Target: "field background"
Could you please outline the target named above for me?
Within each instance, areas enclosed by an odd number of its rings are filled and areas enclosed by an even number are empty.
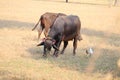
[[[0,0],[0,80],[120,80],[120,25],[120,2],[119,0],[116,6],[112,6],[114,0],[69,0],[69,3],[65,3],[65,1],[61,0]],[[82,24],[81,35],[82,33],[83,40],[79,42],[78,43],[77,53],[75,57],[71,54],[73,49],[72,40],[69,44],[66,50],[64,55],[59,55],[59,57],[58,58],[52,57],[50,54],[47,58],[43,58],[42,55],[43,51],[43,47],[35,47],[38,43],[37,36],[37,30],[33,31],[30,30],[34,27],[34,26],[40,17],[40,15],[46,12],[56,12],[56,13],[60,12],[69,15],[71,14],[79,16]],[[94,50],[94,54],[90,57],[86,55],[85,50],[91,46]],[[44,38],[43,33],[41,39],[43,36]]]

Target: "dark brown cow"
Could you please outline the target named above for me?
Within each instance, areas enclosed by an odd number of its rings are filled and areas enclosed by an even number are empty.
[[[39,39],[41,34],[43,30],[44,29],[45,29],[44,32],[45,36],[47,36],[48,31],[50,27],[53,23],[57,17],[62,16],[67,16],[65,14],[61,13],[53,13],[47,12],[42,15],[41,16],[39,20],[35,26],[32,30],[33,31],[41,21],[40,28],[39,30],[38,28],[38,39]]]
[[[74,40],[73,43],[73,48],[74,46],[73,52],[74,56],[76,54],[77,42],[77,40],[82,40],[82,38],[80,32],[81,27],[81,23],[78,16],[72,15],[68,16],[61,16],[56,19],[53,25],[52,25],[47,37],[42,41],[44,42],[42,42],[36,46],[39,46],[44,45],[44,52],[43,56],[46,56],[46,52],[51,50],[51,46],[52,47],[55,49],[54,54],[56,56],[58,56],[58,53],[61,42],[64,41],[64,46],[61,53],[62,55],[64,52],[64,51],[68,44],[68,41],[73,40]]]

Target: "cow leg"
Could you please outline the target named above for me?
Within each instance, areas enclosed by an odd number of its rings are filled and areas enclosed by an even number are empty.
[[[73,48],[73,55],[77,54],[76,53],[77,43],[77,37],[74,38],[73,46],[74,50]]]
[[[46,48],[44,46],[44,51],[43,56],[46,57],[47,56],[46,52]]]
[[[40,38],[41,32],[42,31],[38,30],[38,41]]]
[[[82,40],[82,36],[81,35],[80,30],[78,30],[77,37],[77,38],[79,41]]]
[[[55,50],[53,56],[59,57],[58,56],[58,50]]]
[[[45,38],[47,36],[47,32],[45,30],[44,32]]]
[[[78,36],[78,39],[79,41],[82,40],[82,37],[80,33]]]
[[[38,41],[40,38],[40,36],[44,28],[45,27],[40,26],[40,28],[38,30]]]
[[[61,52],[61,54],[63,54],[66,47],[67,47],[68,43],[68,41],[64,41],[64,46]]]
[[[56,50],[55,49],[53,56],[54,54],[57,58],[58,56],[58,52],[60,51]],[[57,47],[59,49],[61,42],[60,40],[57,44],[55,44]]]
[[[83,39],[82,38],[80,31],[81,25],[81,22],[77,27],[77,38],[79,41]]]

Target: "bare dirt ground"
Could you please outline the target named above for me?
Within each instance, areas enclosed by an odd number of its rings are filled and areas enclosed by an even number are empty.
[[[120,78],[120,23],[120,8],[118,3],[117,6],[113,6],[109,5],[111,2],[107,0],[103,0],[99,1],[95,0],[81,0],[81,2],[76,0],[70,1],[70,3],[65,3],[65,1],[59,0],[1,0],[0,3],[0,80],[84,80],[119,80]],[[69,15],[71,14],[79,16],[82,24],[82,28],[81,32],[83,39],[82,41],[78,42],[78,45],[77,52],[76,56],[73,56],[72,53],[73,46],[72,45],[72,40],[69,44],[66,50],[64,55],[59,55],[58,59],[49,55],[48,58],[43,58],[42,55],[43,51],[43,47],[35,47],[38,43],[37,38],[37,31],[31,31],[31,30],[40,17],[41,13],[42,14],[46,12],[60,12]],[[94,50],[94,54],[90,57],[86,56],[85,50],[91,46]],[[44,37],[43,34],[42,37]],[[51,53],[52,54],[53,50]]]

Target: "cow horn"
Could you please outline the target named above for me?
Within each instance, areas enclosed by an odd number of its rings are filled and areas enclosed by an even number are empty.
[[[41,46],[44,45],[44,42],[42,42],[37,45],[37,46]]]
[[[37,46],[45,45],[44,44],[44,43],[46,39],[47,38],[43,38],[42,40],[41,38],[41,44],[40,42]]]
[[[55,50],[59,51],[58,47],[56,45],[52,45]]]

